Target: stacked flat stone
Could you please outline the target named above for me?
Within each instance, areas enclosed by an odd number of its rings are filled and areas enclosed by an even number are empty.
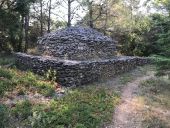
[[[115,43],[112,39],[95,30],[90,28],[80,27],[70,27],[68,28],[62,29],[56,32],[51,33],[46,35],[40,39],[39,38],[38,45],[39,53],[43,54],[41,55],[46,55],[61,58],[59,59],[78,60],[95,60],[113,58],[115,55],[115,49],[116,51]]]
[[[29,55],[21,53],[17,53],[16,56],[16,63],[19,68],[25,70],[30,70],[34,72],[35,73],[42,75],[50,69],[55,70],[57,73],[57,80],[61,85],[69,87],[72,86],[80,86],[103,79],[107,79],[121,73],[126,72],[133,69],[137,67],[148,63],[150,61],[146,58],[136,57],[117,57],[110,59],[101,60],[87,61],[80,61],[62,60],[58,60],[55,58],[46,57]]]

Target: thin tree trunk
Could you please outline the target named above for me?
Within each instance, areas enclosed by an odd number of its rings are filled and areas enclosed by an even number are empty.
[[[89,10],[89,25],[92,29],[94,27],[93,24],[93,13],[92,6],[92,2],[89,1],[88,3],[90,4],[88,6]]]
[[[40,35],[43,36],[43,5],[42,0],[40,0]]]
[[[47,32],[50,33],[51,21],[51,0],[49,0],[49,10],[48,23],[48,28]]]
[[[26,15],[25,20],[25,47],[24,51],[27,52],[28,46],[28,38],[29,24],[29,15],[30,14]]]
[[[105,5],[106,3],[106,6],[105,19],[104,31],[105,29],[104,34],[106,35],[107,28],[108,22],[108,17],[109,19],[108,15],[108,11],[109,9],[108,5],[108,1],[106,1]]]
[[[23,39],[24,35],[23,37],[24,33],[23,35],[24,30],[23,32],[24,26],[24,16],[21,16],[21,31],[19,39],[19,42],[18,51],[22,52],[22,49]]]
[[[68,0],[68,18],[67,27],[70,27],[71,25],[71,0]]]

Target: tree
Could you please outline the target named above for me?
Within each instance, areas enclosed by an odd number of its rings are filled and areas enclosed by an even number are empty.
[[[3,0],[1,1],[0,2],[0,43],[1,41],[0,46],[1,47],[0,49],[6,51],[17,51],[19,50],[18,47],[19,38],[18,38],[20,34],[20,23],[21,25],[20,19],[20,15],[14,11],[15,7],[16,0]]]
[[[48,28],[47,32],[50,33],[51,21],[51,6],[52,0],[49,0],[48,13]]]
[[[87,12],[86,16],[81,20],[86,22],[88,22],[84,24],[86,24],[90,27],[92,28],[96,27],[93,25],[95,24],[94,22],[98,21],[99,18],[104,17],[104,15],[107,15],[107,11],[109,10],[106,9],[108,5],[108,1],[106,0],[100,0],[96,2],[95,0],[82,0],[80,3],[83,8],[84,6],[84,10],[88,11]]]
[[[28,37],[29,21],[29,14],[31,3],[35,2],[35,0],[16,0],[15,9],[15,11],[19,12],[19,13],[21,16],[21,31],[19,45],[19,50],[22,51],[22,46],[24,34],[24,25],[25,27],[25,44],[24,51],[27,52],[28,44]],[[24,21],[25,18],[25,23]]]
[[[155,0],[154,3],[155,6],[160,9],[168,12],[169,14],[170,12],[170,1],[168,0]]]

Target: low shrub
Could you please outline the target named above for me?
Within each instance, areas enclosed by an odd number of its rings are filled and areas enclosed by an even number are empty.
[[[152,57],[151,55],[151,59],[152,59],[154,64],[156,64],[158,70],[163,70],[170,69],[170,58],[169,58],[162,56],[157,55],[153,55]]]
[[[11,69],[5,69],[0,67],[0,75],[1,79],[6,78],[7,79],[11,79],[12,78],[14,74],[9,70]]]
[[[9,55],[0,55],[0,65],[4,65],[2,66],[6,65],[13,64],[15,63],[14,58],[13,56]]]
[[[93,128],[101,126],[104,122],[107,122],[111,120],[115,105],[118,103],[118,97],[116,94],[105,89],[99,88],[98,89],[94,88],[88,88],[86,89],[76,89],[72,91],[67,95],[60,99],[55,100],[51,102],[50,107],[44,108],[44,110],[41,109],[34,111],[33,115],[32,120],[33,127],[37,127],[41,128],[43,125],[43,128],[56,128],[61,127],[86,128]]]
[[[7,80],[0,80],[0,96],[3,96],[5,92],[5,91],[9,91],[9,90],[13,89],[14,86],[13,85],[11,81]]]
[[[12,110],[12,114],[14,117],[19,119],[22,120],[26,119],[30,116],[32,116],[32,107],[31,103],[27,100],[26,100],[22,102],[18,102],[14,108]]]
[[[9,120],[9,113],[8,108],[4,105],[0,104],[0,127],[3,128],[7,128]]]

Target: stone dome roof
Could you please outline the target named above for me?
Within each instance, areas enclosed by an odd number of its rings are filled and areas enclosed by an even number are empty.
[[[58,57],[63,59],[64,58],[78,60],[96,59],[103,58],[107,58],[114,55],[115,47],[115,41],[114,41],[109,37],[105,36],[105,35],[91,28],[83,27],[67,27],[69,28],[62,29],[51,33],[46,35],[40,39],[39,38],[38,44],[38,48],[40,53],[49,55],[50,56]]]

